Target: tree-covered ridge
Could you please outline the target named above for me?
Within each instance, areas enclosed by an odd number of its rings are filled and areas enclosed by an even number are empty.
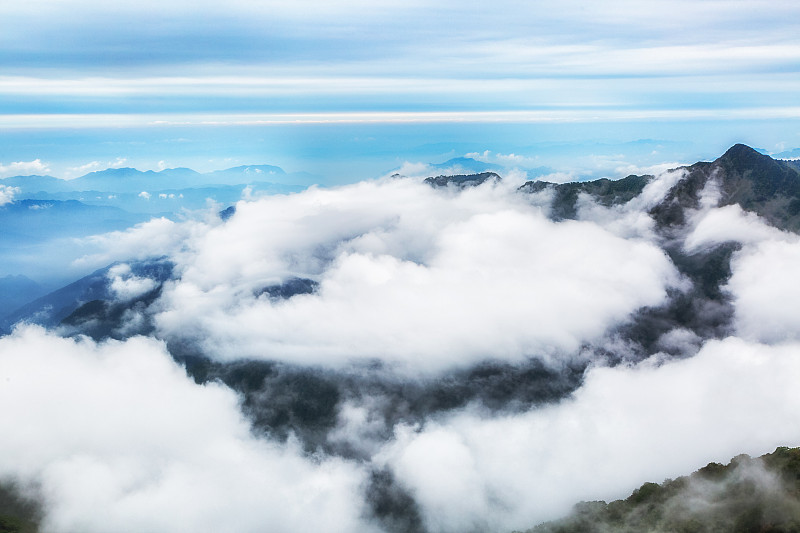
[[[481,185],[487,180],[494,181],[498,181],[502,178],[494,172],[482,172],[482,173],[463,175],[442,175],[434,177],[429,177],[424,180],[425,183],[437,188],[442,187],[453,186],[458,188],[462,188]]]
[[[649,213],[661,229],[679,228],[686,223],[687,210],[697,209],[700,205],[701,194],[711,182],[718,188],[718,207],[737,204],[745,210],[756,213],[777,228],[797,232],[800,228],[800,168],[796,162],[776,160],[742,144],[736,144],[714,162],[700,162],[681,168],[687,173]],[[589,194],[596,203],[606,206],[623,204],[639,195],[654,176],[631,175],[619,180],[602,179],[591,181],[556,184],[540,180],[527,182],[519,188],[521,192],[534,193],[551,190],[553,194],[549,215],[555,220],[572,219],[578,218],[578,198],[580,194]]]
[[[551,217],[556,220],[573,219],[577,217],[577,201],[580,193],[590,194],[595,201],[607,207],[612,205],[623,204],[638,196],[653,176],[647,175],[642,176],[630,175],[618,180],[612,180],[605,178],[591,181],[556,184],[545,181],[529,181],[522,185],[519,190],[528,193],[535,193],[550,189],[554,190],[554,196],[551,207]]]
[[[711,182],[715,182],[719,189],[719,206],[738,204],[745,210],[756,213],[777,228],[797,232],[800,228],[800,172],[795,165],[787,161],[775,160],[744,145],[736,144],[713,163],[697,163],[686,168],[688,175],[672,189],[661,203],[652,210],[651,214],[660,226],[673,227],[683,225],[685,221],[686,208],[694,209],[699,206],[700,192]]]
[[[754,459],[746,455],[737,456],[727,465],[711,463],[690,475],[660,483],[645,483],[625,500],[585,502],[576,505],[571,515],[563,519],[538,525],[525,533],[577,533],[696,532],[783,533],[800,531],[800,448],[779,447],[773,453]]]

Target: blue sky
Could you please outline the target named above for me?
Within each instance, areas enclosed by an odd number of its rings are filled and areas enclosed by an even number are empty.
[[[207,170],[242,164],[269,163],[315,173],[332,184],[377,175],[407,161],[433,161],[489,150],[487,157],[521,156],[528,165],[542,164],[579,175],[613,175],[619,167],[710,159],[734,142],[745,142],[773,153],[800,146],[800,6],[796,2],[716,1],[564,1],[553,3],[500,0],[491,3],[416,0],[379,2],[322,0],[205,2],[143,0],[134,4],[80,0],[36,0],[2,3],[0,11],[0,176],[33,172],[73,178],[87,169],[124,164],[141,168],[184,166]],[[649,153],[629,149],[645,138],[656,141]],[[593,166],[592,157],[621,160],[622,166]],[[585,161],[574,159],[582,149]]]

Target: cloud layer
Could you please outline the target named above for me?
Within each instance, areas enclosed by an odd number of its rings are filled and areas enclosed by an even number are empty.
[[[174,531],[188,528],[194,531],[263,531],[265,524],[280,531],[322,530],[346,532],[371,530],[359,518],[362,512],[358,490],[364,478],[358,467],[336,459],[310,460],[301,456],[295,445],[279,446],[254,438],[239,409],[237,395],[222,385],[197,386],[171,359],[161,343],[143,337],[97,345],[87,340],[62,339],[30,326],[0,339],[0,403],[9,407],[0,413],[4,434],[0,447],[0,476],[19,479],[31,486],[47,505],[44,526],[48,531]]]
[[[613,499],[623,497],[642,482],[688,473],[710,461],[720,461],[740,453],[761,454],[772,450],[777,443],[800,443],[800,431],[794,421],[800,398],[793,384],[800,378],[800,346],[796,343],[767,346],[732,338],[707,343],[695,358],[663,364],[644,363],[633,367],[599,368],[591,371],[573,398],[558,405],[515,416],[487,418],[468,410],[441,421],[429,423],[425,428],[397,427],[395,442],[387,446],[382,457],[419,501],[430,531],[474,531],[522,529],[565,514],[577,500]]]
[[[329,190],[315,189],[288,197],[272,197],[237,204],[237,213],[224,224],[200,227],[184,244],[186,251],[171,256],[181,274],[180,279],[166,286],[155,324],[166,338],[196,339],[203,351],[214,358],[231,359],[245,357],[338,367],[374,359],[413,371],[437,371],[493,359],[516,362],[577,351],[583,343],[598,339],[609,327],[624,322],[638,307],[662,304],[668,287],[678,284],[678,276],[665,254],[653,244],[638,238],[623,239],[589,222],[554,223],[510,187],[488,185],[459,194],[435,189],[411,179],[388,179]],[[277,301],[263,290],[293,278],[310,278],[319,284],[315,292]]]
[[[283,531],[392,531],[399,523],[414,531],[453,532],[524,529],[564,513],[579,500],[620,498],[645,481],[659,481],[744,452],[757,455],[798,442],[800,324],[791,304],[800,298],[800,285],[791,274],[800,268],[800,240],[736,206],[718,207],[720,189],[712,174],[681,227],[660,227],[648,213],[676,185],[697,177],[682,169],[650,179],[636,199],[606,206],[583,194],[576,195],[576,221],[547,219],[553,190],[532,194],[517,191],[519,177],[464,189],[428,186],[416,178],[385,178],[332,189],[312,188],[300,194],[243,199],[224,221],[215,209],[180,223],[158,218],[125,231],[91,238],[86,264],[155,259],[170,265],[168,281],[147,277],[149,270],[122,263],[112,266],[105,277],[112,305],[122,306],[151,292],[136,308],[137,324],[152,324],[151,336],[97,344],[84,338],[64,339],[30,326],[0,340],[0,402],[26,407],[0,413],[0,425],[19,429],[0,444],[0,476],[19,480],[45,501],[45,525],[55,531],[149,530],[256,531],[267,525]],[[719,329],[695,330],[677,302],[689,298],[730,311]],[[663,321],[648,351],[632,331],[644,318]],[[698,268],[717,285],[709,288],[686,266]],[[167,345],[193,376],[172,361]]]

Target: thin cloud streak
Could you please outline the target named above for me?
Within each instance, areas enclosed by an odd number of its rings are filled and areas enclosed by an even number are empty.
[[[75,96],[94,97],[151,95],[176,96],[245,96],[297,94],[395,94],[483,93],[525,91],[552,91],[560,87],[565,81],[564,77],[548,75],[525,75],[517,73],[511,77],[502,71],[488,77],[447,76],[441,71],[438,76],[403,76],[369,68],[362,73],[345,71],[309,75],[301,69],[289,69],[282,75],[263,76],[249,71],[258,69],[234,69],[225,74],[207,74],[190,70],[182,75],[166,76],[150,75],[138,76],[88,76],[75,78],[66,73],[56,76],[36,76],[32,75],[0,76],[0,94],[21,96],[26,95],[65,97]],[[670,88],[684,93],[701,91],[717,79],[710,75],[671,74],[661,71],[640,79],[633,72],[627,77],[612,76],[607,73],[599,78],[593,73],[569,73],[566,78],[579,79],[604,92],[611,90],[640,93],[649,89],[654,77]],[[744,76],[734,76],[735,86],[714,87],[722,93],[797,91],[800,81],[790,73],[775,73],[767,79]],[[578,90],[570,94],[583,94]],[[800,59],[799,49],[796,59]]]
[[[800,107],[765,107],[767,108],[715,109],[628,110],[608,109],[488,111],[416,112],[350,112],[275,114],[165,114],[161,115],[139,114],[16,114],[0,115],[0,127],[20,129],[33,128],[92,128],[121,126],[134,127],[159,126],[219,126],[287,124],[314,124],[469,123],[546,123],[573,122],[577,123],[626,121],[710,119],[722,120],[773,119],[791,119],[800,117]]]

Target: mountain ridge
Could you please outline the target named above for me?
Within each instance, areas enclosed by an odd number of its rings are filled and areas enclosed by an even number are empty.
[[[711,182],[719,186],[718,207],[738,204],[746,211],[754,212],[779,229],[794,231],[800,230],[800,168],[788,161],[777,160],[743,144],[735,144],[714,161],[696,163],[671,170],[684,170],[687,174],[675,184],[661,201],[649,211],[661,229],[678,228],[686,223],[686,209],[699,209],[702,193]],[[639,194],[652,179],[653,175],[631,175],[617,180],[602,179],[580,182],[554,183],[541,180],[529,180],[519,188],[522,192],[537,193],[551,189],[555,194],[551,206],[551,217],[557,220],[577,218],[577,202],[579,194],[586,193],[606,207],[625,203]]]
[[[734,457],[729,464],[711,463],[691,474],[661,483],[645,483],[624,500],[584,502],[577,504],[570,515],[559,520],[538,525],[525,533],[600,533],[646,531],[653,533],[683,531],[689,532],[712,531],[759,532],[768,533],[800,531],[800,448],[779,447],[773,452],[754,459],[747,455]]]
[[[142,191],[154,191],[209,186],[244,185],[251,182],[262,181],[270,177],[283,179],[291,176],[278,166],[262,164],[263,165],[244,165],[202,173],[186,167],[169,168],[157,171],[153,170],[141,170],[131,167],[108,168],[103,170],[93,171],[72,179],[63,179],[52,176],[22,175],[0,178],[0,185],[7,185],[20,188],[23,195],[41,192],[51,193],[98,191],[116,193],[138,193]]]

